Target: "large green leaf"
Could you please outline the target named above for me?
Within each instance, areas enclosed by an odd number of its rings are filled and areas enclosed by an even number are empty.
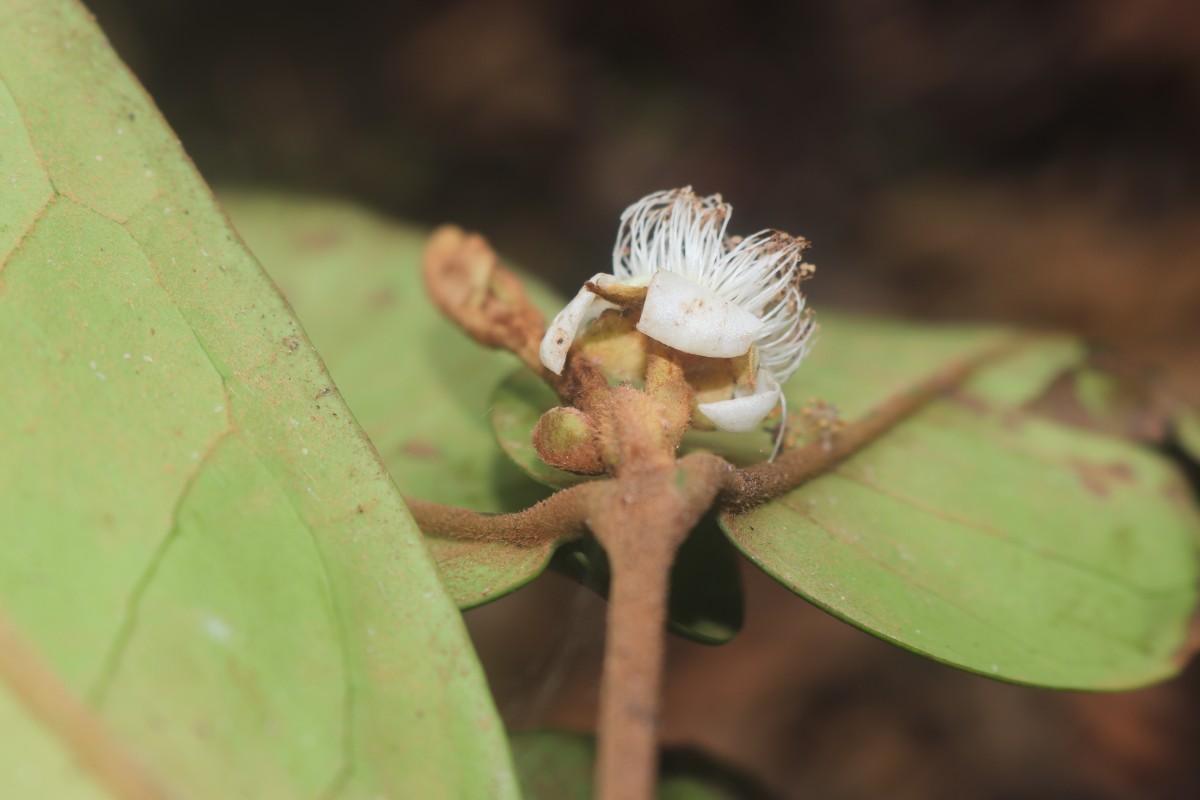
[[[958,392],[935,402],[830,473],[757,510],[722,517],[734,544],[781,583],[849,622],[910,649],[953,665],[1011,681],[1062,687],[1113,689],[1142,685],[1175,673],[1186,658],[1187,624],[1196,603],[1198,515],[1182,478],[1165,458],[1137,444],[1063,423],[1034,412],[1034,401],[1062,371],[1082,361],[1080,350],[1067,341],[1040,339],[1018,346],[1012,355],[982,371]],[[805,390],[862,414],[870,406],[855,402],[856,393],[878,403],[876,375],[894,375],[896,364],[910,364],[909,384],[930,373],[934,363],[918,364],[935,329],[909,334],[907,325],[872,332],[869,348],[851,320],[835,319],[825,330],[819,352],[795,379]],[[889,384],[888,392],[905,391],[902,381]]]
[[[425,235],[346,203],[262,193],[222,192],[222,202],[250,246],[296,310],[356,418],[364,426],[402,492],[418,498],[488,512],[514,511],[527,507],[548,494],[498,452],[487,419],[492,387],[514,366],[515,358],[480,347],[440,315],[424,291],[419,267]],[[463,609],[501,597],[542,573],[550,560],[552,547],[519,547],[430,538],[444,585]],[[531,281],[532,298],[549,309],[558,302]]]
[[[153,107],[79,5],[64,0],[0,1],[0,568],[0,632],[15,629],[0,642],[0,734],[6,743],[0,795],[74,797],[114,794],[115,758],[173,796],[287,798],[316,796],[491,797],[517,793],[504,738],[458,614],[441,590],[431,562],[398,492],[283,300],[241,244]],[[95,714],[96,729],[74,723]]]

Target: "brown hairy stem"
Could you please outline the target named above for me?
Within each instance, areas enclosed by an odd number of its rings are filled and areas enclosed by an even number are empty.
[[[721,483],[710,479],[717,457],[688,459],[665,466],[654,461],[622,463],[617,479],[609,484],[591,523],[592,530],[607,552],[612,569],[600,702],[595,796],[599,800],[636,800],[653,798],[657,781],[657,746],[665,649],[665,629],[670,573],[677,551],[712,502]]]
[[[790,491],[826,472],[873,441],[937,397],[960,385],[980,367],[1012,351],[1022,343],[1023,339],[1016,338],[968,359],[957,362],[925,379],[901,394],[891,397],[860,418],[847,424],[828,441],[814,441],[802,447],[787,452],[773,462],[766,462],[738,470],[728,483],[719,500],[723,506],[741,510],[765,503]]]
[[[604,489],[605,480],[581,484],[558,492],[526,510],[508,514],[487,514],[408,497],[404,499],[422,533],[445,538],[504,543],[526,546],[578,538],[586,534],[588,517],[592,514],[596,496]]]
[[[657,745],[665,647],[664,628],[666,620],[669,573],[677,551],[691,529],[677,512],[663,515],[663,501],[673,493],[658,483],[633,494],[613,493],[614,502],[596,520],[594,532],[607,551],[612,569],[600,698],[595,796],[600,800],[622,800],[653,797],[657,776]]]

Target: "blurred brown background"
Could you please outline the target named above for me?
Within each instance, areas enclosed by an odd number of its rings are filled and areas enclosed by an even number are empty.
[[[606,269],[618,212],[647,191],[689,184],[734,203],[736,233],[775,226],[813,239],[818,276],[808,287],[813,303],[928,317],[1008,320],[1073,329],[1145,356],[1184,394],[1200,397],[1200,5],[1170,0],[952,3],[941,0],[833,0],[764,4],[638,0],[593,4],[533,1],[271,3],[254,0],[91,0],[99,21],[156,100],[209,180],[347,195],[404,218],[432,223],[453,220],[486,233],[501,251],[571,292],[583,276]],[[674,647],[666,732],[675,743],[698,745],[755,775],[779,796],[831,798],[1188,798],[1200,796],[1200,676],[1129,696],[1081,697],[1000,686],[907,656],[816,612],[764,579],[748,574],[748,629],[728,648]],[[513,725],[591,725],[602,605],[581,591],[552,576],[471,617],[503,711]]]

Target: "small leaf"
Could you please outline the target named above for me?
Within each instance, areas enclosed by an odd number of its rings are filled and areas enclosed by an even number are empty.
[[[741,629],[743,618],[743,601],[737,554],[720,530],[712,516],[707,516],[697,527],[680,548],[671,572],[668,612],[668,630],[680,636],[703,644],[718,645],[731,641]],[[607,598],[611,574],[605,551],[593,538],[567,542],[557,550],[552,563],[556,570]]]
[[[516,511],[548,495],[498,452],[487,420],[490,392],[516,361],[508,355],[483,349],[441,316],[426,295],[419,269],[425,234],[346,203],[273,194],[224,191],[221,199],[243,236],[299,314],[345,400],[370,437],[402,492],[420,499],[490,512]],[[500,598],[540,574],[549,563],[552,547],[521,547],[429,538],[428,544],[439,566],[443,583],[461,609]],[[551,308],[557,302],[535,283],[527,283],[534,301]]]
[[[519,547],[503,544],[453,540],[427,536],[427,544],[436,563],[442,583],[459,608],[465,610],[496,600],[524,586],[546,570],[556,547],[549,543],[526,547]]]
[[[592,783],[595,760],[595,744],[592,736],[562,731],[546,730],[514,734],[512,738],[514,756],[524,789],[526,800],[589,800],[594,796]],[[765,796],[761,789],[743,777],[722,766],[689,754],[684,759],[669,751],[664,754],[656,797],[660,800],[749,800]]]
[[[705,517],[680,548],[671,575],[668,614],[668,623],[672,632],[697,642],[714,645],[723,644],[733,639],[743,625],[743,601],[737,554],[722,534],[712,515]]]
[[[284,301],[238,240],[157,112],[78,4],[61,0],[0,3],[0,505],[0,732],[5,742],[0,797],[129,796],[130,781],[178,797],[514,797],[517,791],[503,732],[458,614],[445,595],[398,492]]]
[[[1070,688],[1113,689],[1137,686],[1175,674],[1186,659],[1186,627],[1196,603],[1196,547],[1200,518],[1183,481],[1166,459],[1139,445],[1058,422],[1029,410],[1058,374],[1080,365],[1082,349],[1065,340],[1034,340],[978,374],[960,390],[933,403],[827,474],[759,509],[721,517],[728,533],[743,552],[786,586],[862,629],[946,663],[1009,681]],[[962,344],[963,334],[897,326],[885,336],[879,327],[826,316],[822,343],[795,379],[791,394],[811,393],[851,410],[851,421],[888,394],[905,391],[947,358],[968,355],[979,339],[953,357],[941,337]],[[914,369],[906,378],[895,374],[897,363]]]

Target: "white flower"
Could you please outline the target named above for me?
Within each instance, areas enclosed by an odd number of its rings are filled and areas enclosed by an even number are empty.
[[[811,345],[815,325],[798,285],[814,268],[800,260],[806,241],[777,231],[762,231],[744,239],[725,235],[732,208],[717,195],[697,197],[689,187],[651,194],[624,210],[614,251],[612,275],[598,274],[589,282],[599,286],[648,287],[637,329],[647,336],[685,353],[716,358],[737,358],[756,348],[759,370],[751,388],[729,399],[698,404],[698,409],[720,430],[742,432],[755,429],[783,398],[780,386],[798,367]],[[585,286],[553,320],[541,344],[541,362],[554,373],[561,374],[572,341],[589,322],[616,305],[595,294]]]

